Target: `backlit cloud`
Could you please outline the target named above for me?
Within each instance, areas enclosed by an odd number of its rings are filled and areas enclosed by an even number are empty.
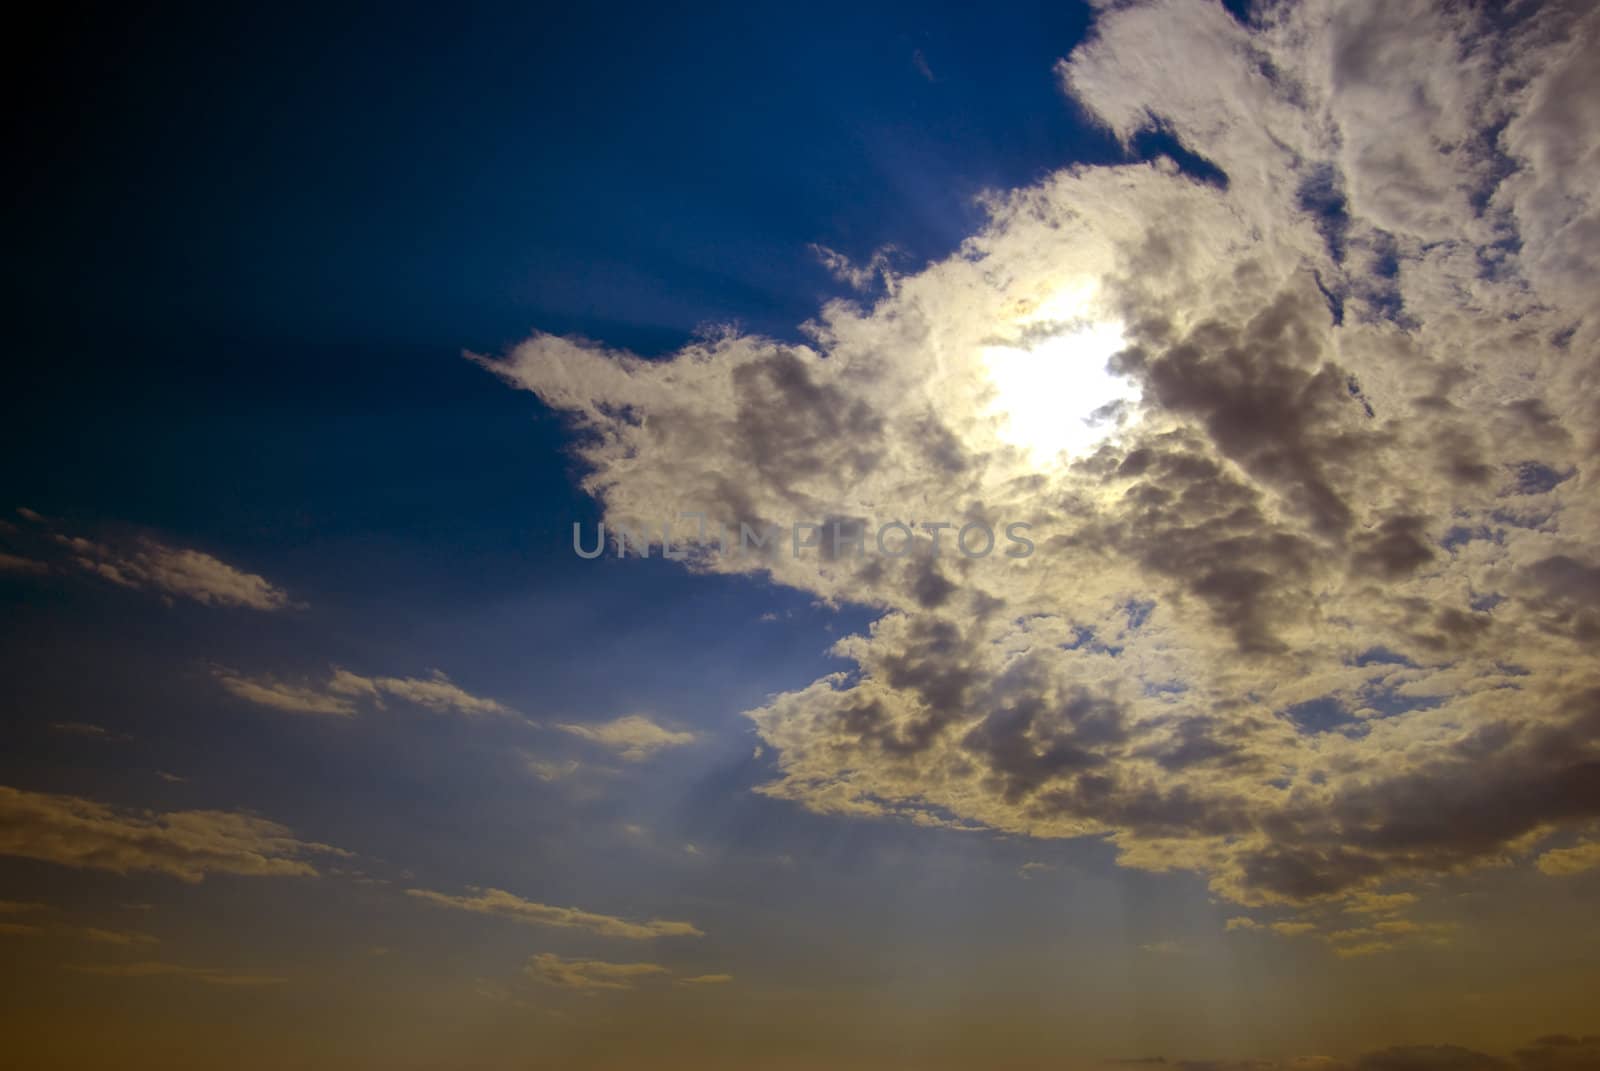
[[[1027,523],[1038,552],[1026,559],[959,556],[928,530],[903,557],[832,547],[733,556],[689,536],[688,568],[758,573],[821,598],[876,607],[878,621],[833,649],[854,666],[748,712],[779,766],[765,793],[827,815],[900,818],[1046,837],[1104,837],[1128,867],[1201,871],[1219,895],[1243,904],[1363,903],[1380,885],[1523,860],[1549,832],[1600,815],[1600,550],[1594,464],[1600,452],[1600,308],[1592,282],[1600,256],[1600,209],[1590,180],[1600,147],[1596,12],[1569,5],[1523,8],[1494,24],[1466,5],[1276,5],[1249,27],[1201,0],[1108,6],[1090,40],[1059,65],[1061,87],[1122,140],[1157,123],[1216,170],[1191,176],[1169,162],[1070,170],[987,199],[988,223],[955,254],[908,275],[884,269],[875,300],[826,304],[797,345],[729,330],[652,361],[586,341],[538,334],[500,359],[474,358],[572,419],[585,483],[612,528],[702,514],[709,533],[748,524]]]

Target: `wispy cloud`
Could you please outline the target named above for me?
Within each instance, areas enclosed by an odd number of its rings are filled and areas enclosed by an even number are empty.
[[[616,963],[594,960],[568,960],[551,953],[541,953],[533,957],[525,968],[531,977],[550,985],[577,990],[630,990],[639,980],[670,973],[666,967],[651,963]]]
[[[436,670],[427,678],[393,677],[366,677],[335,666],[325,682],[288,681],[269,675],[247,675],[225,667],[215,667],[212,673],[226,691],[249,702],[288,712],[348,717],[356,715],[363,704],[382,709],[389,698],[438,712],[466,715],[513,715],[517,712],[495,700],[470,693]]]
[[[262,611],[281,611],[295,605],[285,591],[258,574],[243,570],[201,550],[171,545],[147,535],[117,540],[94,539],[59,531],[56,522],[24,507],[16,512],[32,524],[38,533],[35,559],[0,554],[0,566],[28,572],[43,572],[64,552],[66,565],[128,589],[152,591],[170,600],[180,598],[210,606],[244,608]]]
[[[313,876],[318,871],[307,859],[317,854],[343,854],[328,846],[298,839],[285,826],[251,815],[220,811],[124,811],[81,797],[32,792],[0,785],[0,854],[41,860],[72,867],[124,873],[143,871],[163,873],[187,882],[197,882],[214,873],[261,876]]]
[[[688,986],[707,985],[718,985],[731,983],[734,979],[734,975],[723,973],[717,974],[706,974],[678,979],[676,984]]]
[[[629,715],[609,722],[596,724],[559,724],[556,728],[614,751],[624,760],[637,762],[648,759],[661,750],[689,745],[696,740],[695,734],[687,731],[674,731],[661,726],[644,715]]]
[[[1600,866],[1600,841],[1589,841],[1570,848],[1555,849],[1542,853],[1537,860],[1537,866],[1540,871],[1550,876],[1566,876],[1586,871]]]
[[[703,932],[691,923],[658,919],[639,922],[571,907],[558,907],[526,900],[506,891],[492,888],[472,890],[472,895],[453,895],[415,888],[406,890],[407,895],[438,906],[513,919],[527,924],[584,930],[600,936],[637,940],[681,936],[704,937]]]

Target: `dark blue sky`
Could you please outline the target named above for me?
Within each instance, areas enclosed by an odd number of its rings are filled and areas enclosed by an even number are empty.
[[[33,63],[12,91],[31,103],[12,123],[22,167],[7,209],[7,288],[12,300],[14,390],[7,392],[0,479],[16,503],[71,516],[88,512],[281,558],[306,542],[359,541],[364,558],[317,583],[385,584],[398,554],[413,580],[471,589],[480,578],[527,572],[587,505],[572,493],[555,422],[457,357],[463,348],[495,352],[537,330],[584,334],[646,353],[667,352],[708,321],[789,337],[839,287],[808,249],[816,242],[860,258],[892,243],[912,265],[946,253],[977,226],[980,189],[1021,185],[1064,164],[1121,156],[1056,90],[1052,67],[1086,32],[1087,9],[1075,4],[874,7],[846,4],[751,10],[740,4],[685,15],[659,8],[393,7],[356,12],[298,5],[227,13],[199,6],[62,21],[29,44]]]

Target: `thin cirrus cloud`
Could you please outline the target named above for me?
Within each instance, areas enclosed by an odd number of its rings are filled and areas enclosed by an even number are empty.
[[[367,677],[336,667],[324,683],[289,682],[269,675],[249,676],[224,667],[214,667],[213,674],[221,686],[231,694],[255,704],[287,712],[348,717],[358,714],[362,703],[382,709],[385,699],[393,698],[438,712],[466,715],[513,715],[517,712],[495,700],[475,695],[454,684],[442,671],[436,670],[427,678]]]
[[[634,963],[616,963],[603,961],[565,959],[553,953],[540,953],[531,958],[525,968],[527,974],[538,981],[562,988],[584,991],[632,989],[639,980],[670,975],[669,969],[659,964],[638,962]]]
[[[1047,838],[1102,837],[1127,868],[1200,872],[1220,898],[1252,907],[1328,907],[1310,924],[1333,935],[1339,911],[1442,875],[1532,858],[1544,838],[1600,817],[1600,673],[1594,661],[1600,587],[1600,401],[1586,356],[1600,347],[1600,198],[1578,146],[1600,141],[1600,69],[1586,58],[1600,40],[1600,10],[1557,4],[1489,27],[1482,11],[1457,5],[1282,5],[1245,26],[1214,2],[1167,0],[1103,8],[1093,37],[1058,65],[1060,88],[1121,141],[1157,125],[1217,170],[1203,182],[1168,162],[1074,169],[987,199],[988,221],[954,256],[903,275],[884,267],[874,301],[824,305],[801,345],[725,330],[651,361],[585,340],[538,334],[501,358],[470,358],[575,420],[586,489],[612,526],[701,512],[710,531],[752,524],[919,518],[1029,523],[1038,552],[1028,561],[940,556],[927,536],[902,557],[823,553],[740,556],[689,546],[689,569],[762,575],[825,600],[862,603],[880,612],[870,632],[840,640],[833,653],[855,665],[746,712],[778,765],[763,793],[839,819],[888,816]],[[982,356],[994,347],[1067,359],[1083,322],[1115,326],[1123,345],[1099,371],[1130,386],[1098,440],[1044,462],[1008,439],[1006,404]],[[1585,847],[1539,856],[1547,875],[1589,864]],[[600,727],[562,727],[603,744]]]
[[[691,923],[656,919],[640,922],[570,907],[557,907],[527,900],[507,891],[491,888],[471,890],[472,895],[453,895],[413,888],[405,891],[408,896],[437,906],[506,918],[533,925],[582,930],[604,937],[637,940],[645,940],[666,937],[702,937],[705,933]]]
[[[0,854],[44,861],[70,867],[119,873],[150,872],[165,874],[187,883],[198,883],[210,874],[254,876],[314,876],[319,872],[309,859],[316,856],[346,854],[327,845],[300,840],[285,826],[253,815],[220,811],[184,811],[164,812],[121,810],[82,797],[32,792],[0,785]]]
[[[590,959],[567,959],[552,953],[540,953],[530,958],[524,969],[528,976],[547,985],[593,994],[598,991],[633,990],[641,981],[665,979],[673,975],[671,969],[659,964],[644,962],[619,963]],[[717,973],[675,978],[674,985],[690,987],[726,985],[734,980],[731,974]]]
[[[643,761],[666,749],[686,746],[698,739],[694,733],[665,728],[643,715],[628,715],[609,722],[594,724],[558,724],[555,728],[615,752],[624,760],[632,762]]]

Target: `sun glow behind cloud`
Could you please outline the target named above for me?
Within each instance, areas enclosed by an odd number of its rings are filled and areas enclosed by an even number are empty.
[[[1082,285],[1064,288],[1028,316],[1010,325],[1019,337],[1015,341],[983,347],[982,365],[993,391],[989,412],[999,418],[999,437],[1006,443],[1026,450],[1034,463],[1051,460],[1061,453],[1080,454],[1117,428],[1119,407],[1136,401],[1139,393],[1132,381],[1110,370],[1109,360],[1126,345],[1120,322],[1094,318],[1094,287]]]

